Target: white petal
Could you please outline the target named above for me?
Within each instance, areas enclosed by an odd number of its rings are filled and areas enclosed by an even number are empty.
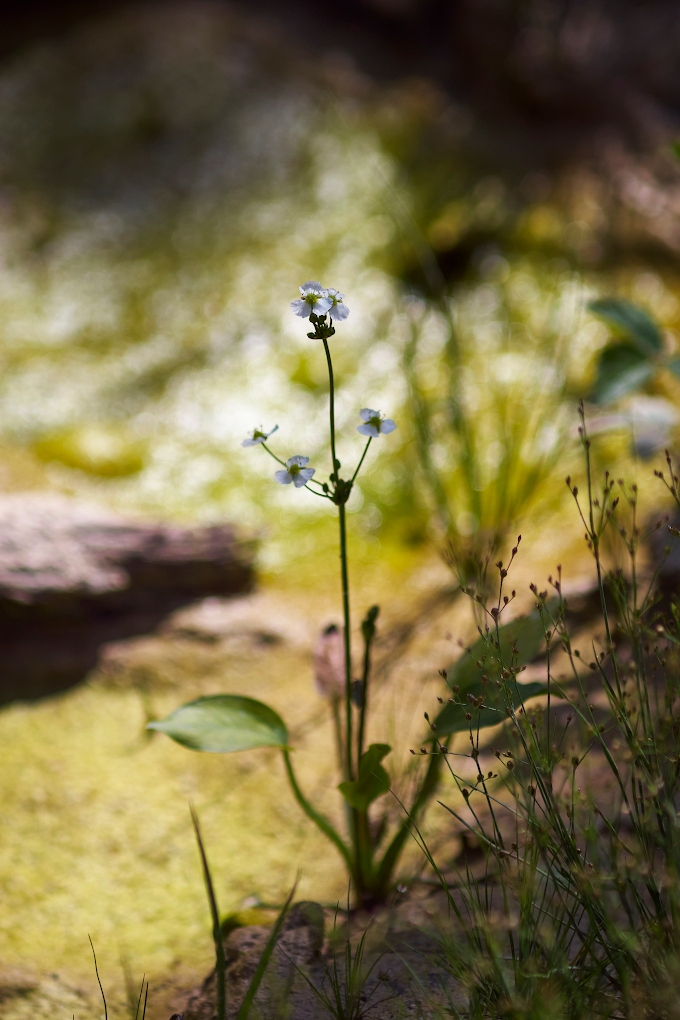
[[[369,408],[365,408],[360,411],[360,416],[363,421],[369,421],[371,417],[378,416],[379,412],[377,412]]]
[[[289,484],[293,481],[293,476],[286,470],[282,469],[275,472],[275,478],[278,483],[286,485]]]
[[[388,434],[395,430],[397,426],[395,422],[391,419],[386,419],[381,422],[380,431],[384,434]]]
[[[339,321],[343,321],[347,319],[349,315],[349,308],[344,304],[340,302],[333,307],[330,314],[332,318]]]
[[[357,427],[357,431],[362,434],[368,436],[375,438],[379,434],[375,426],[367,423]]]
[[[291,307],[296,315],[305,318],[309,316],[312,307],[303,299],[299,299],[291,302]]]
[[[301,455],[295,455],[287,460],[287,467],[295,465],[302,467],[309,463],[309,458]]]
[[[332,306],[333,302],[329,298],[325,297],[319,297],[314,306],[314,312],[319,315],[326,314]]]
[[[300,292],[303,296],[307,293],[312,292],[316,292],[323,293],[323,288],[320,282],[316,281],[308,281],[299,288]]]
[[[299,473],[298,477],[302,478],[306,484],[313,476],[315,472],[315,469],[309,468],[303,468]]]
[[[276,424],[267,434],[266,432],[266,438],[267,438],[276,432],[279,428],[280,427]]]

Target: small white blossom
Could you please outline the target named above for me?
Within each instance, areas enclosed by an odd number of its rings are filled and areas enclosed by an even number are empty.
[[[349,308],[344,303],[344,295],[333,288],[328,288],[326,292],[328,298],[332,303],[328,313],[330,317],[335,320],[342,321],[346,319],[349,315]]]
[[[309,458],[300,455],[296,455],[287,460],[285,469],[280,470],[275,473],[275,479],[281,484],[286,485],[292,483],[297,487],[301,487],[305,486],[315,473],[315,469],[305,467],[309,463]]]
[[[278,430],[278,425],[275,425],[273,429],[268,432],[262,431],[262,428],[253,430],[251,437],[248,438],[242,441],[241,446],[244,447],[251,447],[265,442],[274,432]]]
[[[362,434],[374,438],[378,437],[381,434],[386,434],[390,433],[396,429],[396,423],[391,419],[383,418],[380,411],[367,408],[363,408],[359,414],[364,423],[357,427],[357,431]]]
[[[318,281],[308,281],[299,288],[301,296],[301,298],[291,302],[291,307],[295,314],[306,319],[313,313],[320,316],[326,314],[332,305],[332,301],[328,296],[327,292]]]

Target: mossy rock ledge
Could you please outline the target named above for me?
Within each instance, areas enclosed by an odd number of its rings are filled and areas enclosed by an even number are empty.
[[[3,648],[3,675],[0,685],[0,704],[52,694],[77,684],[95,664],[104,643],[153,631],[170,612],[201,598],[245,593],[254,585],[254,542],[240,540],[232,525],[186,527],[123,517],[102,507],[50,493],[29,493],[0,496],[0,638]]]

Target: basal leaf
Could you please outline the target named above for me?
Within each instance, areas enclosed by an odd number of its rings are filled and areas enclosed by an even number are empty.
[[[500,669],[511,665],[513,645],[517,648],[516,666],[526,665],[536,657],[544,642],[544,629],[538,610],[527,614],[498,627],[499,648],[495,648],[496,634],[495,628],[490,630],[486,637],[480,636],[470,649],[459,658],[456,663],[446,668],[450,685],[457,685],[463,695],[467,694],[473,684],[481,681],[481,675],[485,674],[495,681],[500,678]]]
[[[474,731],[497,725],[507,718],[506,707],[512,699],[513,708],[517,709],[533,697],[546,694],[548,689],[545,684],[537,682],[523,684],[508,680],[505,693],[494,685],[482,687],[481,682],[470,693],[477,697],[484,694],[485,701],[483,706],[476,708],[470,703],[460,705],[456,704],[447,704],[438,715],[436,723],[438,737],[449,736],[456,733]],[[465,714],[471,714],[472,719],[468,720]]]
[[[459,688],[455,699],[463,704],[446,704],[435,720],[437,735],[441,737],[459,732],[496,725],[506,717],[505,708],[511,692],[513,707],[518,707],[525,700],[546,692],[547,688],[541,683],[522,684],[508,679],[504,680],[506,694],[496,685],[501,679],[501,672],[512,665],[516,668],[526,665],[538,656],[544,643],[544,628],[538,610],[499,626],[497,635],[494,627],[478,639],[474,645],[453,665],[447,669],[448,684]],[[477,708],[468,700],[468,695],[478,698],[484,696],[484,705]],[[472,714],[472,721],[465,719],[466,713]],[[518,649],[513,656],[512,648]]]
[[[594,403],[604,404],[617,400],[638,388],[656,371],[656,364],[637,349],[626,343],[620,343],[605,348],[599,358],[596,380],[591,397]]]
[[[261,702],[247,697],[235,695],[216,695],[200,698],[179,708],[164,720],[150,723],[148,728],[164,733],[184,746],[197,751],[221,753],[265,747],[285,747],[289,741],[285,724],[276,712]]]
[[[662,333],[658,325],[645,310],[624,299],[612,297],[596,300],[589,304],[589,310],[608,325],[616,335],[626,339],[644,356],[652,356],[661,352],[663,345]]]
[[[356,781],[340,783],[338,788],[349,805],[359,811],[365,811],[372,802],[389,791],[390,785],[389,777],[384,767],[380,764],[383,758],[391,751],[391,746],[384,744],[372,744],[362,756]]]

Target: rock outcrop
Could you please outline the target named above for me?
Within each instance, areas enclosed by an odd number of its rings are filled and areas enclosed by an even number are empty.
[[[0,645],[2,652],[0,703],[39,697],[62,690],[78,682],[96,663],[100,647],[107,642],[152,631],[171,612],[205,596],[240,594],[253,588],[253,546],[239,541],[229,525],[190,528],[128,519],[98,507],[52,494],[32,493],[0,497]]]

